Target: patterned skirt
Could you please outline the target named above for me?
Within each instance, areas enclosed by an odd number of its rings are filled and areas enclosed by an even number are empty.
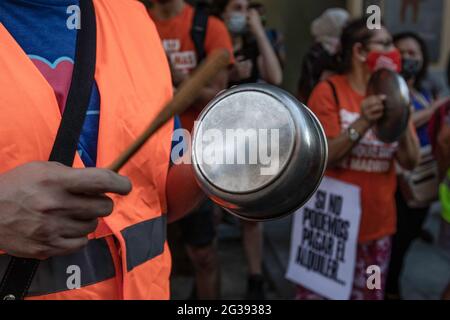
[[[354,279],[350,300],[383,300],[384,298],[385,285],[388,269],[391,251],[391,237],[389,236],[366,243],[358,244],[357,250]],[[379,289],[370,289],[367,283],[369,278],[372,273],[367,272],[369,266],[376,266],[380,268],[381,288]],[[302,286],[297,286],[296,295],[295,300],[323,300],[325,298]]]

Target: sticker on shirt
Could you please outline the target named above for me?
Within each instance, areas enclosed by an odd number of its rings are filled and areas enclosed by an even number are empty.
[[[54,91],[61,113],[65,112],[64,111],[71,82],[74,65],[74,61],[68,57],[61,57],[52,62],[43,57],[36,55],[28,55],[31,60],[47,81],[52,87]]]
[[[196,68],[197,66],[197,59],[195,51],[183,51],[181,52],[175,52],[170,54],[171,63],[173,67],[177,70],[186,71],[184,72],[189,72]]]
[[[181,47],[181,43],[179,39],[162,39],[163,47],[166,53],[171,53],[180,51]]]
[[[398,148],[398,143],[387,144],[379,140],[374,133],[373,130],[369,130],[355,147],[351,151],[349,155],[340,162],[339,167],[346,169],[375,173],[384,173],[389,171],[392,165],[393,161],[392,161]],[[340,113],[341,125],[343,130],[347,130],[348,127],[360,117],[360,113],[352,112],[341,108]]]

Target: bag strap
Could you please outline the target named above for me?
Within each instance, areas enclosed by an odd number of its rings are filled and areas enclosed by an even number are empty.
[[[77,34],[75,60],[71,84],[69,91],[65,109],[50,156],[49,161],[54,161],[59,162],[67,166],[72,166],[91,95],[94,79],[96,56],[96,26],[95,11],[92,0],[80,0],[80,10],[82,22],[82,27]],[[11,257],[10,261],[0,285],[0,299],[5,300],[10,300],[23,299],[26,295],[39,265],[40,260],[23,258]]]
[[[340,107],[340,101],[338,96],[336,87],[334,83],[329,79],[324,80],[328,83],[332,91],[333,96],[336,104],[336,108],[339,120],[340,126],[342,126],[342,123],[340,115],[339,117]]]
[[[340,106],[340,103],[337,92],[336,87],[332,81],[328,79],[326,81],[330,86],[332,90],[333,95],[336,105],[339,109]]]
[[[200,4],[196,6],[192,23],[191,33],[191,37],[194,43],[196,51],[198,63],[199,63],[206,58],[205,43],[207,28],[208,18],[209,18],[204,5]]]

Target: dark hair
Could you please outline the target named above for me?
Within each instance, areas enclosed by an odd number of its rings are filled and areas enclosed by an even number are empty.
[[[314,88],[320,81],[324,71],[337,72],[337,61],[335,56],[328,53],[320,43],[315,43],[308,51],[303,58],[300,77],[298,85],[298,97],[302,102],[307,103]]]
[[[231,0],[212,0],[211,3],[211,14],[221,19],[222,19],[222,15],[228,5]]]
[[[265,7],[262,3],[258,2],[252,2],[249,4],[249,8],[260,10],[258,9],[265,9]]]
[[[375,32],[367,27],[367,17],[363,17],[349,22],[342,32],[341,39],[341,47],[339,55],[340,66],[339,70],[342,74],[350,71],[352,67],[353,48],[356,43],[360,43],[364,45],[371,39]]]
[[[427,75],[427,72],[429,64],[429,58],[428,49],[425,42],[417,33],[411,32],[402,32],[394,36],[394,43],[397,43],[402,40],[408,39],[412,39],[416,41],[419,45],[423,58],[423,64],[421,69],[415,79],[414,87],[418,90],[422,90],[422,83],[425,79]]]

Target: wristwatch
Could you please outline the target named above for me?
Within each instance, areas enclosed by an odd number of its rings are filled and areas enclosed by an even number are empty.
[[[359,132],[355,129],[351,127],[348,127],[347,132],[349,139],[353,142],[357,142],[360,138],[361,136]]]

